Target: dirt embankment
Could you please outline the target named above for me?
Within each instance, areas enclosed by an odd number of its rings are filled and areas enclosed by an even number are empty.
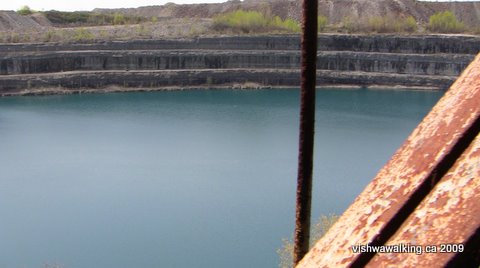
[[[319,0],[319,14],[327,17],[331,23],[336,23],[340,22],[346,17],[356,19],[360,19],[375,16],[407,17],[412,15],[417,21],[424,22],[428,22],[428,18],[436,12],[450,10],[459,18],[464,22],[470,25],[474,25],[480,23],[480,2],[421,2],[414,0],[378,0],[374,1],[368,0]],[[126,9],[97,9],[94,11],[103,12],[119,12],[127,14],[149,17],[155,16],[162,17],[209,18],[221,13],[239,9],[252,10],[259,10],[266,11],[284,18],[288,17],[300,20],[301,14],[301,1],[289,0],[274,0],[260,1],[254,0],[236,1],[235,0],[217,4],[205,4],[177,5],[172,3],[161,6],[154,6]]]
[[[231,0],[223,3],[213,4],[178,4],[168,3],[164,5],[119,9],[94,9],[94,13],[117,13],[146,18],[152,22],[140,29],[133,29],[138,33],[136,37],[141,37],[141,32],[156,32],[152,37],[191,35],[206,34],[210,19],[218,14],[240,9],[249,10],[259,10],[272,15],[300,20],[301,16],[301,1],[291,0],[265,0],[261,1],[253,0]],[[414,0],[378,0],[374,1],[368,0],[319,0],[319,14],[327,17],[330,24],[338,24],[346,20],[360,22],[374,16],[382,16],[395,18],[412,16],[420,23],[426,23],[431,15],[437,12],[450,10],[463,22],[469,26],[480,26],[480,2],[421,2]],[[71,25],[53,24],[40,13],[27,16],[21,16],[12,11],[0,11],[0,32],[15,32],[19,33],[26,32],[33,34],[39,31],[47,31],[53,27],[71,27]],[[121,31],[126,28],[125,39],[133,32],[128,30],[129,26],[122,26],[114,27],[102,26],[89,28],[93,31],[103,31],[100,36],[104,35],[107,40],[110,32]],[[182,29],[189,24],[188,29]],[[75,25],[84,27],[86,25]]]
[[[40,14],[34,14],[30,16],[22,16],[13,11],[0,11],[0,31],[16,31],[18,32],[26,30],[30,31],[31,30],[43,30],[49,27],[52,27],[51,23],[43,16]]]

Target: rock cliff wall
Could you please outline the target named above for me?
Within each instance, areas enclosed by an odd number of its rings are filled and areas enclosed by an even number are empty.
[[[51,88],[70,90],[98,89],[115,86],[125,90],[138,88],[231,86],[233,84],[254,84],[258,86],[299,86],[300,41],[298,36],[251,36],[249,37],[215,37],[188,39],[122,41],[85,44],[0,44],[0,93],[5,95]],[[382,35],[375,36],[347,35],[321,35],[319,39],[318,66],[318,85],[340,84],[368,86],[372,85],[447,88],[480,50],[480,38],[469,36],[404,36]]]

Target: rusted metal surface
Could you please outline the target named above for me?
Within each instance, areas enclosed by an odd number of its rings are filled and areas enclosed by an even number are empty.
[[[473,251],[467,252],[466,245],[470,239],[474,239],[480,223],[480,134],[477,137],[467,150],[450,170],[435,187],[431,193],[426,197],[393,237],[388,241],[387,245],[415,245],[418,252],[410,253],[390,253],[378,254],[368,263],[368,267],[390,266],[401,263],[402,267],[445,267],[450,261],[460,262],[453,267],[468,267],[468,256],[475,256]],[[476,256],[480,258],[480,253],[477,247]],[[456,255],[466,255],[455,260]]]
[[[474,60],[451,87],[445,95],[413,132],[407,140],[348,209],[331,229],[314,247],[296,267],[363,267],[371,261],[375,254],[370,252],[353,253],[352,246],[357,245],[385,245],[420,204],[429,194],[435,186],[450,170],[479,133],[480,125],[480,54]],[[477,212],[475,220],[468,223],[474,228],[480,228]],[[470,213],[470,211],[452,211],[452,213]],[[442,232],[456,232],[453,229]],[[472,190],[467,187],[466,191]]]
[[[311,208],[312,177],[313,163],[314,137],[315,109],[316,66],[317,48],[317,8],[318,4],[317,0],[303,0],[303,18],[301,48],[301,92],[299,149],[296,199],[296,219],[294,241],[294,252],[293,261],[295,266],[300,261],[307,252],[309,248]]]

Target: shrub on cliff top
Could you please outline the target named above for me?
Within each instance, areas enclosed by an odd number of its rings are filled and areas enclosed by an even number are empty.
[[[126,20],[124,15],[120,13],[115,13],[113,17],[113,24],[116,25],[122,25],[126,23]]]
[[[245,33],[268,32],[274,31],[293,32],[300,32],[300,24],[294,20],[288,18],[284,20],[277,16],[269,16],[257,11],[250,11],[238,10],[236,11],[230,12],[218,15],[214,17],[213,25],[213,29],[219,31],[228,31]]]
[[[94,39],[95,37],[95,35],[88,30],[84,28],[76,28],[74,32],[73,40],[77,42],[90,41]]]
[[[377,16],[375,17],[371,17],[368,21],[368,25],[365,30],[369,32],[386,33],[396,33],[409,32],[409,33],[417,31],[417,24],[415,19],[411,16],[404,18],[400,18],[388,16]]]
[[[28,6],[26,5],[24,6],[23,6],[19,9],[17,11],[18,14],[21,15],[29,15],[35,12]]]
[[[443,33],[457,33],[465,31],[466,27],[462,22],[458,21],[455,15],[450,11],[446,11],[442,12],[438,12],[433,15],[429,17],[429,23],[427,27],[430,31],[434,32]]]
[[[136,24],[142,22],[147,21],[147,18],[131,15],[126,15],[119,13],[102,13],[87,11],[80,11],[68,12],[52,10],[43,12],[46,18],[55,25],[70,26],[86,26],[109,25],[132,24]]]
[[[318,32],[323,32],[325,29],[328,23],[328,18],[324,16],[320,16],[322,15],[318,16],[317,24],[318,28]]]
[[[214,18],[213,25],[214,29],[222,31],[228,29],[236,31],[240,31],[246,33],[257,31],[262,31],[266,28],[267,24],[267,20],[260,12],[254,11],[248,11],[238,10],[236,11],[227,13],[215,16]]]
[[[300,32],[301,28],[300,24],[296,21],[292,19],[288,18],[284,20],[282,20],[279,16],[275,16],[273,21],[272,19],[269,24],[270,28],[273,28],[273,30],[286,30],[290,32],[294,32],[295,33]]]

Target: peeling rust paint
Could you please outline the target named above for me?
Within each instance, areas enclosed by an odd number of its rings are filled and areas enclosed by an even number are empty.
[[[424,251],[427,245],[435,245],[440,252],[440,246],[451,244],[464,247],[467,240],[475,234],[476,230],[480,225],[480,168],[477,164],[480,160],[478,152],[480,148],[480,134],[448,173],[441,180],[401,227],[399,231],[388,241],[388,245],[405,244],[415,242],[415,245],[421,245]],[[378,254],[368,263],[367,267],[377,267],[381,264],[390,264],[401,263],[403,267],[445,267],[452,258],[459,253],[456,252],[424,253],[420,255],[415,254],[395,253]]]
[[[441,232],[444,221],[437,217],[428,223],[422,220],[429,216],[429,211],[421,210],[414,212],[424,198],[428,198],[430,191],[443,187],[450,187],[443,177],[448,173],[477,135],[480,127],[480,56],[479,54],[445,95],[413,132],[407,140],[330,230],[315,246],[315,251],[311,251],[297,267],[360,267],[366,265],[376,255],[368,253],[353,254],[352,245],[363,244],[384,245],[401,227],[408,218],[415,224],[417,233],[426,232]],[[448,192],[447,197],[436,196],[435,202],[443,203],[447,208],[451,203],[467,202],[471,199],[473,190],[469,183],[463,191],[455,189]],[[478,158],[472,162],[466,162],[469,166],[455,174],[457,180],[478,180],[474,172],[480,164]],[[421,241],[420,237],[413,234],[406,239],[412,243]],[[480,227],[479,220],[475,217],[475,221],[468,223],[476,228]],[[396,255],[388,265],[395,265]],[[413,213],[417,213],[414,219],[409,218]],[[478,149],[474,147],[474,153],[479,154]],[[378,266],[382,267],[384,263],[379,261]],[[448,216],[447,212],[442,212],[444,217]],[[454,235],[458,235],[457,231],[452,231]]]

